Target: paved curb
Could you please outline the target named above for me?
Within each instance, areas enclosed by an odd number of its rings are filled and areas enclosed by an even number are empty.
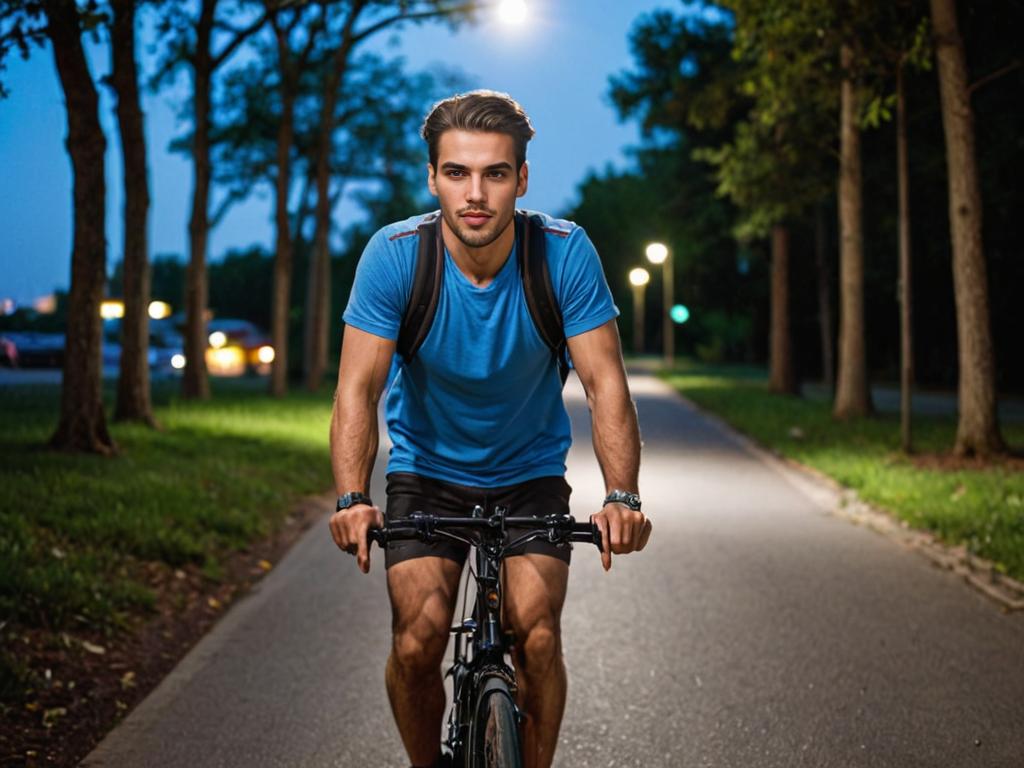
[[[924,556],[935,566],[948,570],[963,578],[965,582],[998,604],[1004,612],[1024,611],[1024,584],[998,571],[992,562],[973,554],[964,546],[950,546],[940,541],[930,532],[911,528],[892,514],[863,501],[854,490],[844,487],[823,473],[765,448],[714,413],[702,408],[666,382],[666,387],[676,394],[682,402],[714,423],[742,448],[775,470],[826,514],[869,528]]]

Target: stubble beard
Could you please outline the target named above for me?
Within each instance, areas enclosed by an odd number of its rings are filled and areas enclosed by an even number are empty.
[[[495,211],[488,209],[467,207],[451,214],[447,212],[443,212],[444,219],[452,233],[466,246],[472,248],[483,248],[493,243],[502,235],[514,216],[514,211],[504,222],[499,222]],[[473,230],[462,225],[461,216],[470,211],[479,211],[487,214],[492,217],[489,225],[480,230]]]

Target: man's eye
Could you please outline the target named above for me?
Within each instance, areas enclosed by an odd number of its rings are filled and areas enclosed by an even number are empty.
[[[465,175],[464,171],[456,170],[449,170],[446,174],[450,177],[461,177]]]
[[[488,175],[492,178],[504,178],[507,174],[503,171],[491,171]]]

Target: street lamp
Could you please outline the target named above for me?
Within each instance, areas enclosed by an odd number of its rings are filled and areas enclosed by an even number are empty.
[[[633,289],[633,346],[635,354],[642,354],[644,346],[643,342],[644,326],[644,294],[645,288],[651,277],[645,268],[635,268],[629,272],[629,279]]]
[[[664,363],[667,368],[672,369],[674,362],[674,326],[670,311],[673,306],[673,274],[671,253],[665,245],[659,242],[655,242],[648,245],[645,251],[647,259],[653,264],[661,264],[663,281],[663,337]]]

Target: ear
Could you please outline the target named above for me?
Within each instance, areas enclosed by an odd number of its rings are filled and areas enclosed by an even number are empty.
[[[526,194],[528,186],[528,163],[524,161],[523,165],[520,167],[518,177],[516,193],[516,197],[521,197]]]
[[[433,166],[428,161],[427,168],[427,183],[428,189],[431,195],[438,198],[438,193],[436,185],[436,172]]]

